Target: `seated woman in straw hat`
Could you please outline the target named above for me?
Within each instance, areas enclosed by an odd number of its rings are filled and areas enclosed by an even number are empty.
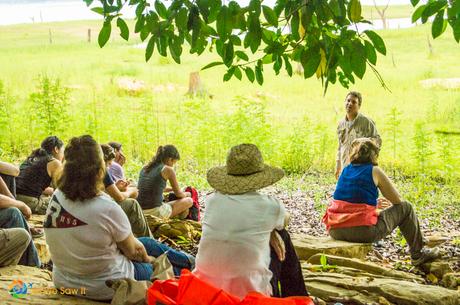
[[[280,285],[283,297],[295,295],[302,296],[307,295],[299,263],[288,234],[285,230],[287,215],[283,204],[273,197],[256,192],[260,189],[269,186],[281,179],[284,175],[283,170],[264,164],[261,153],[254,144],[242,144],[231,148],[227,158],[226,166],[216,167],[209,170],[207,174],[207,180],[212,187],[216,189],[216,193],[206,200],[206,209],[202,224],[202,236],[199,246],[194,273],[200,278],[242,299],[249,291],[256,291],[266,295],[281,296]]]

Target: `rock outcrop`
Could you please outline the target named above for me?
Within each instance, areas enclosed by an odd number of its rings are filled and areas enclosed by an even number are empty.
[[[329,237],[316,237],[308,235],[298,234],[292,234],[291,237],[293,243],[297,254],[300,260],[308,260],[312,256],[319,253],[323,253],[333,255],[346,257],[364,259],[368,253],[373,249],[371,244],[354,243],[335,240]]]
[[[55,289],[52,282],[51,272],[45,270],[32,267],[22,266],[12,266],[0,268],[0,303],[3,305],[30,304],[37,305],[97,305],[108,304],[62,294],[60,289]],[[15,285],[18,292],[15,297],[8,291]]]

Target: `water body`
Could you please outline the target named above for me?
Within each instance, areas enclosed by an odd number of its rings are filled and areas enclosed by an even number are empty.
[[[0,0],[0,25],[59,21],[78,20],[103,19],[100,15],[90,10],[82,0]],[[402,18],[398,19],[389,19],[387,24],[389,29],[407,28],[413,26],[411,22],[410,18]],[[359,30],[372,29],[379,29],[383,28],[381,20],[373,20],[373,25],[363,24],[358,25]],[[134,18],[135,14],[133,8],[128,8],[121,11],[126,18]],[[390,0],[390,5],[405,5],[410,4],[410,0]],[[362,0],[362,5],[373,5],[373,0]],[[376,0],[378,5],[386,5],[388,0]],[[263,1],[268,5],[273,5],[277,0],[268,0]],[[242,5],[246,5],[250,0],[237,0]]]

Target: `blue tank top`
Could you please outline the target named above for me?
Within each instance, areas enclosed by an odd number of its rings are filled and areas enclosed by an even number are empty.
[[[345,201],[352,203],[364,203],[375,206],[377,205],[378,191],[377,187],[375,185],[372,174],[373,164],[350,164],[344,168],[338,180],[333,197],[335,199]]]

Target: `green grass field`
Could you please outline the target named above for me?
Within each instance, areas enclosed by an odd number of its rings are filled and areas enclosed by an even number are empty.
[[[387,19],[394,18],[410,18],[415,9],[410,5],[393,5],[386,8],[385,15]],[[366,5],[368,6],[362,6],[362,14],[364,18],[369,20],[372,19],[379,19],[380,17],[375,6]],[[385,6],[377,6],[379,10],[385,9]]]
[[[127,44],[115,32],[107,46],[101,49],[97,46],[97,35],[101,22],[93,21],[79,21],[60,23],[6,26],[0,27],[0,78],[4,86],[4,93],[0,98],[1,158],[5,160],[20,160],[47,135],[45,113],[29,98],[32,93],[39,91],[41,75],[60,80],[60,87],[68,90],[68,101],[63,110],[52,110],[50,116],[57,120],[51,128],[64,139],[87,133],[94,135],[99,141],[117,140],[123,143],[128,159],[128,171],[135,179],[141,164],[150,158],[159,144],[172,143],[177,145],[183,157],[180,166],[181,179],[189,184],[207,187],[204,178],[205,170],[213,165],[224,162],[226,152],[231,145],[243,142],[253,142],[259,145],[268,161],[284,168],[291,173],[322,172],[331,183],[337,145],[335,132],[337,123],[344,115],[343,99],[348,90],[337,85],[331,87],[324,97],[320,81],[315,79],[305,80],[298,76],[290,78],[284,71],[277,76],[267,71],[264,86],[236,80],[223,83],[222,78],[224,70],[219,67],[200,72],[203,85],[212,98],[190,98],[186,96],[189,74],[217,58],[214,54],[206,53],[199,57],[184,55],[181,66],[155,53],[149,63],[144,62],[144,49],[137,47],[139,40],[132,37]],[[449,27],[445,34],[431,42],[433,53],[429,49],[430,24],[404,30],[380,32],[387,45],[388,54],[378,58],[377,68],[391,91],[385,91],[369,68],[363,80],[359,80],[350,88],[363,92],[362,112],[374,119],[384,141],[380,159],[382,165],[390,174],[402,177],[414,196],[425,202],[435,200],[426,192],[446,190],[449,194],[447,201],[458,197],[460,136],[441,136],[436,130],[460,130],[460,89],[424,88],[419,82],[424,79],[460,77],[458,66],[460,47],[455,42]],[[134,94],[122,89],[118,84],[121,78],[142,81],[146,89]],[[92,30],[92,43],[87,43],[87,30]],[[286,186],[295,188],[297,183],[286,181]]]

